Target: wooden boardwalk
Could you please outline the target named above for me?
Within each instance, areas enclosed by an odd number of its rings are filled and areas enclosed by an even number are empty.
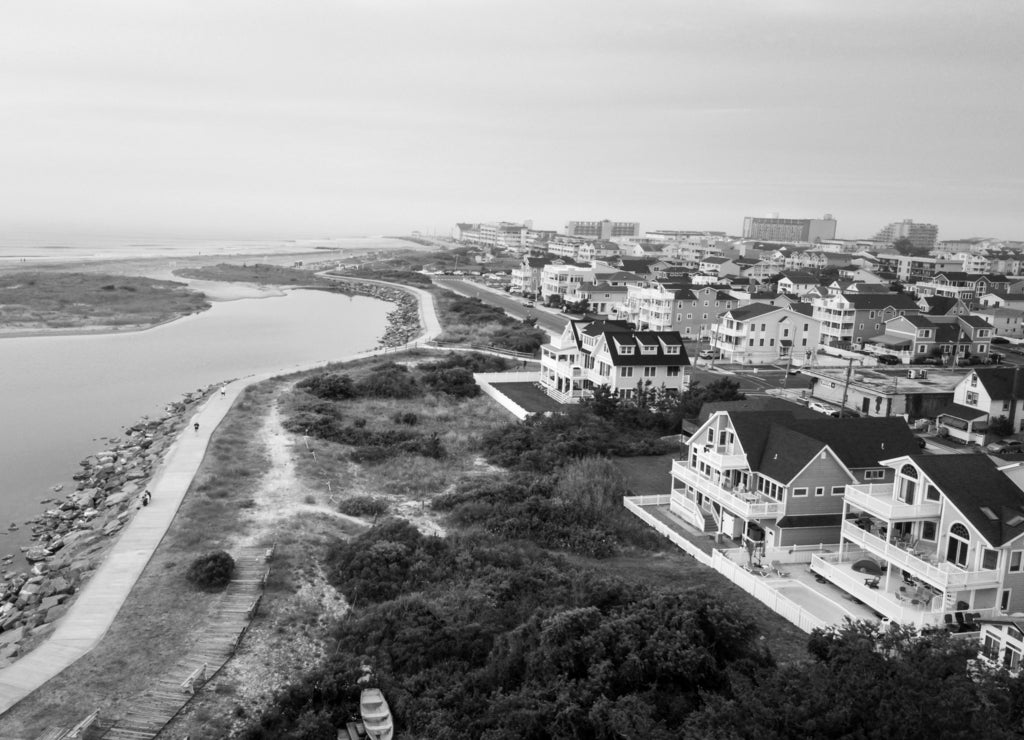
[[[198,689],[218,672],[234,653],[257,611],[266,577],[269,571],[268,558],[269,552],[264,548],[251,548],[236,554],[235,578],[226,589],[217,611],[209,623],[203,626],[201,638],[188,654],[167,670],[164,676],[149,687],[133,702],[133,707],[101,737],[111,740],[143,740],[156,737],[168,722],[184,708]]]

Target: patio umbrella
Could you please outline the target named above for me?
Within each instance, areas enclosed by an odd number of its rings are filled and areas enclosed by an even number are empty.
[[[852,567],[854,571],[863,573],[874,576],[879,576],[882,574],[881,567],[875,561],[868,559],[862,559],[854,563]]]

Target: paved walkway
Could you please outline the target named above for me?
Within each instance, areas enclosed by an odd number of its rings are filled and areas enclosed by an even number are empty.
[[[226,385],[223,398],[217,391],[203,404],[169,449],[148,486],[153,496],[150,504],[140,510],[123,530],[102,564],[84,586],[47,640],[26,656],[0,671],[0,715],[97,646],[112,623],[128,595],[164,536],[204,457],[212,434],[242,391],[250,385],[276,376],[324,366],[330,362],[295,366],[238,380]],[[410,346],[436,337],[442,331],[431,294],[421,289],[387,284],[414,292],[420,300],[420,321],[425,330]],[[386,350],[375,350],[337,359],[331,362],[349,361],[380,354]],[[199,431],[193,429],[192,422],[199,422]],[[391,348],[385,351],[392,352],[402,348]]]

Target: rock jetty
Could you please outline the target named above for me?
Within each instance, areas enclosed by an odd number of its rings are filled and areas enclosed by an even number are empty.
[[[382,348],[397,347],[413,340],[422,333],[418,296],[400,288],[352,279],[347,279],[344,283],[344,291],[351,294],[364,295],[395,304],[396,308],[387,314],[388,325],[378,346]]]
[[[143,420],[127,429],[120,438],[109,440],[109,446],[81,461],[81,470],[72,477],[76,482],[75,490],[61,499],[48,499],[50,506],[42,515],[26,523],[31,526],[33,544],[22,550],[31,570],[21,572],[14,567],[14,554],[8,554],[0,559],[0,667],[7,665],[36,645],[40,639],[54,629],[54,624],[67,610],[73,597],[98,566],[119,532],[141,506],[141,497],[159,461],[200,402],[214,391],[212,387],[184,395],[182,400],[169,405],[160,418]]]

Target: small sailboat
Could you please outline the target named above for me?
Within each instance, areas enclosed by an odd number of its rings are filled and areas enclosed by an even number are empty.
[[[370,740],[392,740],[394,729],[389,707],[381,691],[377,688],[369,688],[362,691],[360,697],[360,712],[366,734]]]

